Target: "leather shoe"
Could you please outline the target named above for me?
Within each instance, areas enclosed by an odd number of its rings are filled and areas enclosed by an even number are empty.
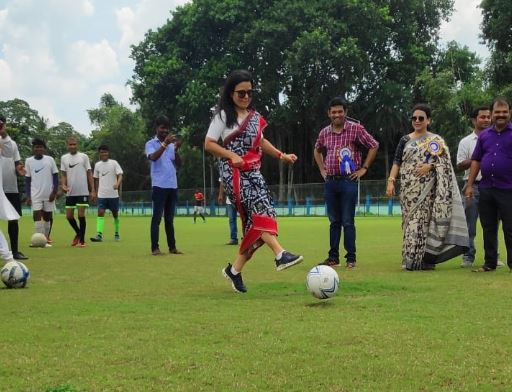
[[[13,253],[13,258],[16,260],[26,260],[30,259],[21,252],[15,252],[17,253]]]

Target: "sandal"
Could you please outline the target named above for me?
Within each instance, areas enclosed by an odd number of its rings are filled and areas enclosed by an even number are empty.
[[[472,272],[491,272],[496,270],[491,268],[484,266],[482,267],[481,267],[477,269],[473,269]]]

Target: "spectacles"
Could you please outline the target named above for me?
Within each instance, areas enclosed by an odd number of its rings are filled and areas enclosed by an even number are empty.
[[[246,97],[246,95],[250,98],[252,98],[253,92],[253,90],[236,90],[235,93],[237,93],[238,98],[242,99]]]
[[[413,116],[412,115],[411,120],[414,122],[419,121],[417,122],[422,122],[426,119],[425,118],[424,116]]]

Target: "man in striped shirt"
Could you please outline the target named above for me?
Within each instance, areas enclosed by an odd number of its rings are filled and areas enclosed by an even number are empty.
[[[339,245],[341,237],[342,227],[344,232],[344,243],[346,263],[347,268],[351,269],[356,266],[356,247],[355,243],[356,233],[354,221],[359,179],[365,175],[376,156],[379,144],[366,130],[362,125],[347,119],[347,103],[342,97],[337,97],[330,100],[328,114],[331,124],[321,130],[315,145],[314,156],[321,174],[325,181],[325,198],[330,226],[330,248],[327,259],[322,264],[334,267],[339,266]],[[362,164],[362,149],[369,150]]]

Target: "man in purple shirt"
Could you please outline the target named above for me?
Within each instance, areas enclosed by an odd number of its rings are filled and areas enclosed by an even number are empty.
[[[347,119],[347,103],[343,98],[337,97],[330,100],[328,114],[331,124],[321,130],[315,145],[314,156],[321,174],[325,181],[325,198],[328,216],[330,223],[330,248],[327,259],[322,264],[334,267],[339,266],[339,245],[343,227],[344,233],[344,243],[346,263],[347,268],[352,269],[356,264],[356,234],[354,221],[359,179],[366,174],[371,164],[375,159],[379,144],[365,129],[362,125]],[[362,149],[369,149],[364,163],[362,163]]]
[[[482,176],[479,185],[480,198],[479,203],[479,209],[480,219],[483,231],[484,249],[484,265],[480,268],[473,271],[478,272],[486,272],[493,271],[497,268],[498,248],[498,217],[502,220],[502,224],[507,252],[507,263],[512,272],[512,208],[509,203],[512,198],[512,125],[510,121],[510,104],[503,98],[496,98],[492,104],[491,113],[493,125],[485,130],[479,135],[475,149],[473,153],[469,176],[464,196],[471,199],[474,195],[473,186],[479,170]]]

